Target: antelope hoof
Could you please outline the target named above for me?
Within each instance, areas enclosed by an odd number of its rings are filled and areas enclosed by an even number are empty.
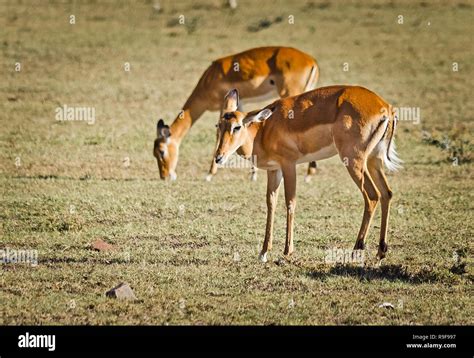
[[[208,174],[205,179],[208,183],[209,182],[212,180],[213,176],[212,174]]]
[[[261,253],[259,256],[259,261],[263,263],[266,263],[268,261],[267,258],[267,253],[265,252],[266,253]]]
[[[382,262],[380,261],[386,257],[386,253],[388,249],[388,245],[384,242],[383,242],[379,244],[379,247],[378,252],[376,257],[379,263]]]
[[[252,181],[256,181],[257,179],[257,174],[256,173],[252,173],[250,177],[251,182]]]
[[[386,253],[384,252],[382,252],[379,250],[376,256],[377,261],[380,263],[382,259],[384,259],[386,257]]]
[[[354,250],[365,250],[365,243],[362,241],[357,241],[353,249]]]

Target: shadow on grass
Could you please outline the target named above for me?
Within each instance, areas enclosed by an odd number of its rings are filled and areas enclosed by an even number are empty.
[[[401,265],[389,265],[378,267],[361,267],[345,265],[337,265],[326,271],[309,271],[308,276],[314,279],[320,280],[324,280],[330,277],[337,276],[348,276],[357,278],[361,281],[371,281],[375,280],[398,281],[416,284],[427,283],[432,283],[442,281],[442,278],[435,272],[425,269],[413,273],[408,272],[408,268]]]

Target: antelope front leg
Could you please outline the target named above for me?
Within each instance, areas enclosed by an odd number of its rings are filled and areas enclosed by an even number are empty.
[[[285,246],[284,255],[288,256],[292,254],[294,250],[293,244],[294,224],[294,218],[296,206],[296,167],[294,163],[287,166],[283,169],[284,186],[285,190],[285,197],[287,212],[287,222],[286,239]]]
[[[213,154],[211,165],[208,175],[206,177],[206,181],[211,181],[214,175],[216,174],[217,170],[217,164],[215,160],[215,157],[217,149],[218,148],[220,139],[219,135],[219,131],[217,128],[216,135],[216,143]]]
[[[267,219],[265,237],[263,245],[261,252],[259,256],[260,261],[267,262],[267,252],[272,248],[274,216],[276,207],[279,190],[282,178],[282,174],[281,170],[275,170],[273,171],[267,171]]]

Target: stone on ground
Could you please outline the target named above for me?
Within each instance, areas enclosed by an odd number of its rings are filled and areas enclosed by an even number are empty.
[[[122,299],[129,300],[135,300],[137,299],[133,291],[130,286],[126,283],[120,283],[119,285],[106,292],[106,296],[112,298]]]

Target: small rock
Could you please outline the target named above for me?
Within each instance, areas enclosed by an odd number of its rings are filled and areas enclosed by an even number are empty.
[[[289,301],[288,306],[289,309],[291,309],[295,307],[295,302],[293,298],[292,297]]]
[[[394,307],[392,303],[388,302],[385,302],[381,304],[380,303],[379,308],[395,309],[394,308]]]
[[[137,299],[133,291],[130,286],[126,283],[120,283],[119,285],[106,292],[106,296],[112,298],[122,299],[129,300],[135,300]]]
[[[238,252],[234,252],[233,258],[234,262],[240,262],[241,260],[240,254]]]
[[[107,251],[114,250],[114,246],[110,244],[109,244],[104,241],[100,239],[96,239],[92,244],[92,248],[97,251]]]

